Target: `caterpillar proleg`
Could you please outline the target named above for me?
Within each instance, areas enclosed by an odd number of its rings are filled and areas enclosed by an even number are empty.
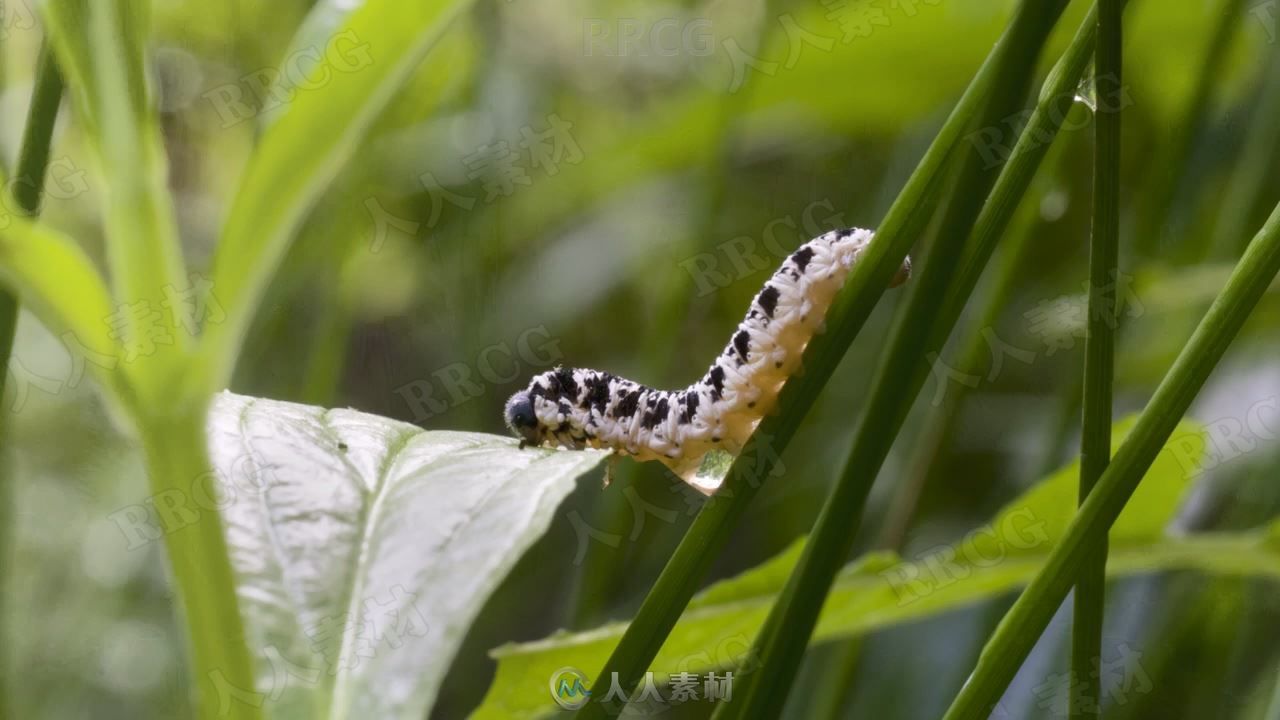
[[[559,367],[534,377],[526,389],[514,394],[505,405],[506,423],[524,445],[572,448],[607,448],[641,461],[658,460],[700,491],[709,494],[716,489],[693,479],[706,453],[719,448],[737,456],[763,416],[773,411],[779,390],[799,368],[801,356],[811,337],[822,330],[827,309],[874,234],[867,229],[830,231],[804,244],[789,256],[755,297],[748,312],[705,375],[686,389],[674,391],[658,390],[602,371]],[[908,258],[895,276],[890,287],[904,283],[911,273]]]

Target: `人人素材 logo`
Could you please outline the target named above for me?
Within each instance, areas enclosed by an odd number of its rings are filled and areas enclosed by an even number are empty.
[[[553,699],[561,708],[572,710],[580,708],[590,700],[591,692],[587,686],[587,680],[585,674],[576,668],[570,667],[563,667],[552,674],[550,680],[550,691]]]

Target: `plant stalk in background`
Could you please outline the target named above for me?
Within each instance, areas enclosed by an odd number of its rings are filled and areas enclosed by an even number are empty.
[[[1274,120],[1280,116],[1280,43],[1274,43],[1269,50],[1269,61],[1259,74],[1256,92],[1260,99],[1255,107],[1234,167],[1230,171],[1223,193],[1223,204],[1213,228],[1213,241],[1204,249],[1201,258],[1212,253],[1215,259],[1235,259],[1248,241],[1248,230],[1257,214],[1267,206],[1268,193],[1275,188],[1270,178],[1277,156],[1280,152],[1280,124]]]
[[[947,300],[964,248],[999,170],[976,148],[962,155],[962,163],[943,223],[920,276],[893,326],[888,350],[878,372],[842,475],[823,507],[798,564],[755,642],[755,655],[761,658],[761,666],[746,679],[746,689],[732,711],[727,704],[716,710],[719,716],[772,718],[780,715],[830,586],[849,555],[868,491],[915,396],[912,386],[929,343],[938,308]],[[978,120],[977,128],[995,127],[1019,110],[1031,81],[1036,59],[1067,2],[1049,3],[1021,2],[1009,24],[1008,40],[997,51],[992,94]],[[1026,188],[1024,183],[1008,204],[1014,208]]]
[[[36,75],[16,168],[13,198],[19,212],[30,217],[38,216],[49,155],[49,151],[63,92],[63,82],[51,49],[45,45],[41,50],[37,64]],[[0,455],[0,578],[2,584],[12,575],[8,571],[13,544],[10,536],[15,530],[11,515],[15,496],[8,455]],[[18,298],[7,289],[0,288],[0,367],[9,368],[19,311]],[[7,654],[0,658],[0,716],[6,715],[8,670]],[[4,603],[8,595],[7,591],[0,590],[0,618],[6,617]],[[0,397],[3,397],[8,373],[0,374]],[[0,447],[3,447],[3,423],[0,423]],[[12,647],[11,643],[5,642],[3,647]]]
[[[780,413],[766,418],[729,472],[720,491],[702,509],[597,677],[610,677],[616,672],[624,691],[633,691],[698,586],[715,555],[722,549],[734,525],[794,433],[807,410],[861,326],[906,251],[938,205],[945,165],[959,144],[968,141],[964,136],[994,81],[997,55],[1009,40],[1007,31],[990,53],[893,204],[867,252],[855,268],[827,318],[832,332],[815,337],[804,357],[805,375],[791,379],[780,395]],[[581,718],[604,718],[608,711],[596,701],[578,711]]]
[[[1101,106],[1095,118],[1094,189],[1092,240],[1090,248],[1087,323],[1083,377],[1082,427],[1079,502],[1083,503],[1111,459],[1115,332],[1119,319],[1118,295],[1120,130],[1121,108]],[[1068,708],[1069,717],[1096,717],[1100,714],[1101,676],[1093,670],[1100,661],[1105,602],[1106,534],[1101,536],[1080,571],[1074,597],[1071,657],[1072,676],[1081,686],[1080,691],[1069,693]],[[1121,3],[1117,0],[1099,0],[1097,49],[1095,67],[1095,91],[1107,85],[1122,87],[1121,38]]]
[[[986,718],[1058,608],[1099,539],[1106,534],[1172,432],[1280,270],[1280,206],[1276,207],[1259,233],[1254,238],[1223,289],[1160,384],[1130,435],[1122,444],[1076,516],[1060,544],[1055,547],[1045,565],[1007,613],[980,656],[976,669],[944,717],[949,720]]]
[[[1144,195],[1146,201],[1139,210],[1134,238],[1137,249],[1147,256],[1158,257],[1162,249],[1172,248],[1181,238],[1165,235],[1170,227],[1170,218],[1177,213],[1176,197],[1191,160],[1194,143],[1213,107],[1213,92],[1219,85],[1224,59],[1245,4],[1244,0],[1223,0],[1220,7],[1212,11],[1216,21],[1190,94],[1172,126],[1171,138],[1160,150],[1160,165],[1149,175],[1151,183]]]

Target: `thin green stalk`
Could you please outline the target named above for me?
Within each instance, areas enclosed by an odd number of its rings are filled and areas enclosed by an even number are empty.
[[[1223,258],[1234,257],[1243,249],[1241,245],[1247,238],[1247,231],[1266,194],[1275,187],[1270,180],[1280,148],[1280,122],[1275,122],[1280,115],[1280,44],[1271,49],[1271,60],[1261,74],[1258,91],[1262,98],[1252,113],[1239,156],[1226,183],[1210,249]]]
[[[45,46],[40,50],[31,102],[29,108],[15,175],[15,181],[12,192],[21,212],[34,217],[39,214],[44,179],[48,164],[52,135],[60,106],[63,90],[63,81],[51,47]]]
[[[48,163],[49,149],[63,90],[62,79],[50,48],[44,47],[40,52],[34,85],[13,185],[13,196],[18,212],[30,216],[38,215],[42,190]],[[8,579],[14,526],[10,515],[14,506],[13,482],[7,456],[0,459],[0,584]],[[0,287],[0,368],[9,368],[18,316],[19,304],[16,295]],[[0,651],[0,716],[4,716],[7,705],[8,654]],[[4,604],[8,593],[0,590],[0,637],[3,637],[3,621],[8,616]],[[0,373],[0,398],[4,393],[8,372]],[[11,649],[13,643],[4,641],[0,646]]]
[[[625,547],[610,547],[604,543],[586,542],[582,563],[578,567],[573,605],[566,623],[567,628],[586,629],[603,623],[610,603],[613,599],[625,566]],[[615,470],[621,477],[615,477],[609,490],[598,494],[591,503],[590,514],[592,525],[620,537],[625,537],[633,522],[631,506],[627,503],[622,493],[622,487],[635,487],[640,475],[638,464],[633,463]]]
[[[7,683],[10,674],[9,649],[17,645],[6,637],[8,614],[7,606],[10,590],[4,586],[12,576],[12,549],[15,545],[11,537],[15,532],[13,513],[15,494],[8,456],[7,452],[0,456],[0,649],[0,695],[0,716],[9,717]],[[14,295],[6,290],[0,290],[0,358],[7,368],[11,355],[19,305]],[[0,397],[2,397],[7,374],[0,381]]]
[[[1276,672],[1276,678],[1269,706],[1264,715],[1265,720],[1280,720],[1280,663],[1277,663]]]
[[[1205,652],[1203,644],[1209,634],[1205,632],[1215,617],[1232,627],[1247,627],[1233,607],[1216,607],[1216,593],[1205,592],[1206,581],[1213,583],[1219,582],[1219,578],[1207,579],[1193,572],[1174,573],[1154,578],[1146,591],[1160,598],[1161,610],[1144,617],[1139,626],[1142,637],[1159,638],[1159,644],[1143,650],[1142,665],[1148,677],[1161,680],[1177,677],[1189,653]],[[1142,718],[1159,717],[1159,706],[1169,707],[1179,690],[1171,687],[1169,692],[1141,694],[1122,704],[1114,704],[1107,707],[1106,720],[1138,720]],[[1214,668],[1220,672],[1224,670],[1225,662]],[[1212,686],[1206,681],[1202,686]],[[1198,716],[1189,712],[1188,717]]]
[[[764,479],[773,473],[779,457],[900,265],[910,245],[936,206],[946,163],[985,96],[994,76],[994,56],[1005,42],[1003,37],[979,70],[884,219],[881,228],[828,313],[829,333],[814,338],[803,357],[807,373],[787,384],[779,396],[779,413],[765,418],[729,471],[719,492],[703,506],[597,678],[609,678],[616,672],[625,693],[633,691],[706,573]],[[581,718],[605,718],[609,710],[600,702],[591,702],[578,712]]]
[[[1071,434],[1082,414],[1081,407],[1083,383],[1082,373],[1072,372],[1058,380],[1062,383],[1057,394],[1057,402],[1053,412],[1053,421],[1049,424],[1045,439],[1045,448],[1033,477],[1046,477],[1064,464],[1065,459],[1069,457],[1071,452]]]
[[[350,302],[338,292],[326,293],[322,301],[328,304],[324,318],[312,330],[298,397],[300,402],[326,407],[333,405],[347,364],[348,345],[354,320]],[[326,273],[333,282],[330,287],[339,285],[338,275],[326,268],[320,272]]]
[[[986,155],[975,149],[965,154],[938,238],[892,330],[889,349],[879,369],[845,469],[821,511],[795,570],[754,644],[755,656],[761,657],[760,669],[744,679],[746,687],[732,711],[727,704],[716,710],[719,717],[773,718],[780,715],[833,580],[849,556],[870,486],[923,381],[919,377],[931,338],[933,323],[948,296],[963,250],[997,175]],[[1009,26],[1008,42],[998,51],[992,95],[979,117],[978,128],[998,127],[1002,119],[1013,115],[1023,103],[1039,53],[1067,2],[1045,3],[1028,0],[1019,4]],[[1029,183],[1022,183],[1013,195],[995,200],[997,206],[1014,208]]]
[[[957,371],[964,375],[976,375],[991,352],[987,337],[979,331],[997,326],[1025,272],[1027,259],[1037,230],[1042,224],[1038,199],[1048,192],[1057,176],[1055,172],[1040,175],[1010,222],[1005,249],[989,291],[982,300],[983,308],[975,314],[962,349],[957,354]],[[969,392],[969,386],[961,384],[946,389],[939,405],[926,419],[926,427],[916,438],[915,458],[889,503],[876,547],[900,552],[920,498],[933,473],[940,469],[936,462],[952,432],[962,402]],[[1059,167],[1069,144],[1062,142],[1051,145],[1050,154],[1043,162],[1053,168]]]
[[[1160,165],[1148,175],[1149,190],[1145,195],[1146,201],[1142,206],[1134,236],[1141,251],[1147,255],[1158,255],[1161,248],[1169,248],[1176,239],[1164,235],[1177,191],[1191,157],[1194,140],[1204,125],[1212,104],[1212,92],[1219,82],[1222,72],[1222,64],[1233,33],[1237,26],[1245,0],[1224,0],[1191,93],[1177,118],[1169,141],[1160,147]]]
[[[1119,183],[1121,109],[1116,107],[1095,117],[1095,139],[1093,223],[1089,269],[1088,310],[1083,389],[1081,455],[1078,497],[1082,504],[1107,466],[1111,457],[1115,332],[1119,319],[1117,298],[1119,242]],[[1073,611],[1071,659],[1072,676],[1082,691],[1070,693],[1068,708],[1069,717],[1098,717],[1101,703],[1100,676],[1093,668],[1100,661],[1105,605],[1106,534],[1099,537],[1077,579]],[[1122,21],[1120,0],[1099,0],[1098,32],[1095,67],[1095,88],[1101,89],[1106,82],[1122,87]]]
[[[853,637],[834,647],[825,661],[823,677],[813,698],[809,715],[817,720],[839,720],[847,715],[847,704],[846,697],[861,664],[864,639],[860,637]]]
[[[1005,617],[984,650],[973,673],[944,718],[948,720],[984,718],[997,701],[1071,587],[1099,537],[1108,531],[1160,450],[1280,269],[1280,206],[1277,207],[1243,255],[1223,289],[1160,384],[1150,402],[1043,567]]]

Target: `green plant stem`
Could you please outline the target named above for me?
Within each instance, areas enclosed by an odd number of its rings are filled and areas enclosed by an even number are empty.
[[[576,629],[585,629],[603,623],[609,606],[619,585],[625,563],[624,547],[609,547],[606,543],[587,542],[582,562],[577,571],[574,603],[565,626]],[[639,465],[633,463],[628,466],[619,466],[614,469],[615,477],[610,487],[597,495],[591,503],[590,512],[592,526],[624,538],[632,525],[632,510],[622,493],[622,487],[635,487],[640,477]]]
[[[1280,720],[1280,663],[1277,663],[1276,670],[1276,677],[1270,701],[1268,707],[1263,716],[1266,720]]]
[[[196,520],[168,533],[165,539],[174,580],[179,589],[190,640],[191,673],[198,717],[251,720],[262,717],[261,707],[237,698],[237,694],[255,693],[254,663],[245,643],[245,631],[235,592],[236,584],[219,514],[200,508]],[[174,403],[185,414],[175,417],[149,418],[142,424],[143,446],[153,490],[159,497],[167,494],[185,499],[197,492],[206,492],[211,471],[205,432],[205,402]]]
[[[38,216],[45,174],[47,169],[52,136],[63,94],[63,81],[51,47],[45,46],[41,50],[37,64],[36,76],[14,179],[13,196],[18,204],[20,211],[29,216]]]
[[[1056,177],[1056,172],[1039,176],[1029,194],[1030,198],[1021,205],[1011,219],[1004,253],[980,311],[974,314],[974,320],[970,327],[975,331],[967,334],[964,346],[958,353],[957,371],[962,374],[979,375],[982,361],[989,358],[991,351],[987,337],[980,331],[997,326],[1026,270],[1026,263],[1036,230],[1041,224],[1039,203],[1034,202],[1050,190]],[[937,468],[936,461],[952,431],[962,403],[971,388],[963,383],[947,389],[936,409],[925,419],[926,427],[915,438],[919,445],[911,466],[889,502],[876,547],[900,552],[925,486]],[[1053,143],[1049,156],[1043,161],[1053,168],[1059,168],[1068,143]],[[962,284],[968,278],[959,278]]]
[[[810,708],[810,715],[817,720],[839,720],[847,715],[847,704],[845,699],[861,664],[864,639],[860,637],[853,637],[833,647],[824,665],[824,681],[819,684]]]
[[[31,217],[39,214],[42,189],[48,163],[49,149],[63,90],[62,79],[50,48],[44,47],[40,52],[34,85],[13,185],[13,196],[18,212]],[[10,576],[13,524],[11,514],[16,499],[8,458],[0,458],[0,577],[3,584]],[[9,290],[0,287],[0,368],[9,368],[19,311],[18,297]],[[12,642],[2,642],[4,651],[0,652],[0,717],[7,714],[7,681],[10,676],[7,649],[13,647]],[[0,639],[7,614],[5,603],[9,593],[0,589]],[[0,373],[0,397],[3,397],[8,373]]]
[[[1251,117],[1241,151],[1226,183],[1210,249],[1220,258],[1233,258],[1243,251],[1243,243],[1247,241],[1247,231],[1268,192],[1274,187],[1270,180],[1280,148],[1280,122],[1275,122],[1280,115],[1280,44],[1271,49],[1271,60],[1261,74],[1258,91],[1261,98]]]
[[[1034,477],[1045,477],[1061,466],[1071,451],[1070,443],[1072,430],[1077,424],[1082,412],[1080,408],[1083,390],[1083,382],[1082,373],[1070,372],[1067,376],[1060,379],[1061,385],[1056,395],[1056,405],[1053,411],[1053,418],[1046,431],[1044,451],[1035,470]]]
[[[8,616],[8,599],[11,591],[6,586],[13,574],[12,552],[16,544],[12,537],[15,533],[13,510],[16,494],[6,442],[5,453],[0,456],[0,579],[0,649],[0,685],[0,716],[10,717],[8,710],[8,681],[10,674],[9,649],[16,645],[7,638]],[[5,377],[0,379],[0,398],[2,398],[12,349],[18,314],[18,305],[15,295],[5,290],[0,290],[0,360],[4,361]]]
[[[918,359],[926,356],[933,322],[948,295],[966,242],[996,177],[997,163],[994,168],[985,154],[974,150],[965,154],[947,212],[924,268],[892,330],[888,353],[881,365],[842,474],[822,510],[796,567],[753,646],[761,662],[760,668],[745,679],[746,688],[732,711],[727,704],[717,709],[718,717],[775,718],[781,713],[832,582],[849,555],[870,486],[921,384]],[[1017,111],[1026,95],[1037,56],[1067,2],[1037,3],[1026,1],[1018,6],[1009,26],[1008,41],[998,50],[992,95],[981,115],[977,128],[992,128]],[[1005,204],[1013,209],[1028,185],[1023,183]]]
[[[1013,677],[1069,590],[1099,537],[1107,532],[1194,398],[1280,270],[1280,206],[1277,206],[1244,254],[1223,289],[1160,384],[1126,441],[1122,444],[1044,566],[1015,603],[985,647],[974,672],[945,716],[946,720],[984,718]]]
[[[327,407],[333,405],[347,364],[347,355],[354,319],[349,299],[339,297],[340,293],[331,293],[322,300],[328,304],[323,318],[311,332],[306,362],[302,375],[298,399],[304,403]],[[328,267],[320,271],[326,274],[335,287],[340,282]]]
[[[1110,461],[1113,402],[1115,330],[1119,319],[1117,300],[1119,233],[1119,180],[1121,110],[1118,106],[1097,114],[1095,121],[1094,190],[1092,238],[1090,252],[1082,412],[1081,457],[1078,498],[1083,503]],[[1100,661],[1105,605],[1106,534],[1102,534],[1096,542],[1078,576],[1074,598],[1071,655],[1072,678],[1082,691],[1069,693],[1068,714],[1071,718],[1098,717],[1101,703],[1100,676],[1093,668]],[[1121,7],[1118,0],[1099,0],[1098,33],[1095,67],[1095,88],[1100,89],[1107,83],[1122,87]]]
[[[1143,619],[1144,637],[1160,637],[1159,645],[1143,653],[1142,665],[1149,678],[1175,678],[1188,653],[1201,652],[1204,630],[1217,617],[1231,627],[1244,627],[1234,607],[1215,607],[1217,599],[1209,596],[1216,593],[1204,592],[1207,583],[1219,583],[1221,578],[1206,578],[1190,573],[1171,573],[1164,577],[1150,579],[1160,586],[1151,592],[1158,592],[1166,611],[1155,613]],[[1179,690],[1171,688],[1169,693],[1153,693],[1141,695],[1122,705],[1114,704],[1107,708],[1106,720],[1138,720],[1142,718],[1159,716],[1158,705],[1168,706]],[[1216,670],[1223,671],[1227,663],[1220,663]]]
[[[961,404],[969,389],[966,384],[947,389],[940,408],[926,419],[927,426],[913,438],[919,443],[915,458],[888,504],[875,546],[880,549],[901,552],[919,500],[936,467],[935,462],[952,432]],[[990,291],[983,301],[984,309],[975,315],[974,328],[992,328],[996,326],[1025,270],[1025,263],[1040,216],[1039,204],[1025,201],[1019,208],[1009,233],[1012,238]],[[822,682],[813,705],[813,717],[837,720],[845,715],[843,700],[852,685],[859,666],[862,638],[852,638],[836,647],[824,664]],[[980,372],[979,365],[991,353],[986,337],[977,331],[968,335],[965,348],[958,353],[960,373],[973,375]],[[1051,151],[1055,158],[1061,158],[1066,144],[1056,143]],[[1056,168],[1058,159],[1046,159],[1049,164]],[[1037,198],[1044,193],[1032,191],[1030,195]]]
[[[764,479],[774,472],[778,460],[806,414],[904,258],[911,243],[936,207],[946,164],[990,87],[994,74],[993,49],[886,215],[876,236],[828,313],[829,333],[814,338],[804,356],[806,374],[789,382],[780,394],[778,414],[766,417],[731,467],[720,490],[704,506],[668,562],[597,678],[611,678],[616,671],[624,693],[633,691],[704,576]],[[605,718],[610,712],[601,702],[591,702],[578,712],[581,718]]]
[[[1177,191],[1191,157],[1194,140],[1203,126],[1212,106],[1212,93],[1220,81],[1223,61],[1233,33],[1237,26],[1245,0],[1224,0],[1191,92],[1176,120],[1169,141],[1159,147],[1159,165],[1149,176],[1149,185],[1134,236],[1140,250],[1147,255],[1159,255],[1160,248],[1170,248],[1177,239],[1164,236]]]

